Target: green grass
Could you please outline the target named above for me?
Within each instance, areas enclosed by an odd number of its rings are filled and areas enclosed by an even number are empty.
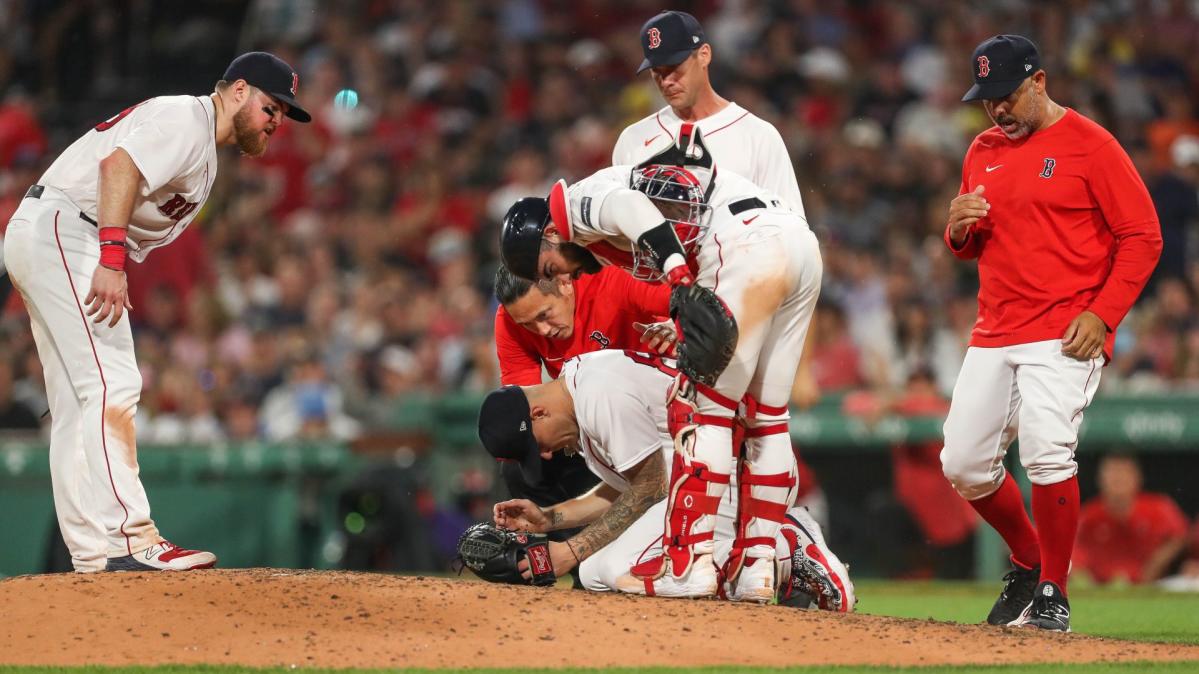
[[[1125,639],[1199,644],[1199,595],[1170,593],[1150,588],[1115,589],[1078,587],[1070,590],[1072,629],[1077,633]],[[925,619],[929,618],[965,623],[976,623],[985,618],[1001,586],[998,582],[991,584],[864,581],[856,584],[859,601],[857,610],[864,613]]]

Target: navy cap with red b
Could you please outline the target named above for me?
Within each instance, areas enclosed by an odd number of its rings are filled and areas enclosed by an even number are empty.
[[[693,52],[707,42],[703,28],[695,17],[688,13],[677,11],[665,11],[652,18],[643,25],[640,34],[644,57],[637,73],[653,67],[677,65],[688,58]]]
[[[285,61],[267,52],[249,52],[239,56],[230,63],[222,79],[231,82],[241,79],[288,105],[287,116],[299,122],[307,123],[311,121],[311,115],[298,105],[295,98],[298,90],[298,75]]]
[[[972,55],[972,66],[975,84],[962,98],[963,102],[979,100],[1004,98],[1016,90],[1024,80],[1036,73],[1041,67],[1037,48],[1029,39],[1018,35],[998,35],[980,43]]]

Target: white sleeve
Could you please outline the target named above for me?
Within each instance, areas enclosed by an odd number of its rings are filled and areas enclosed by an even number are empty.
[[[619,234],[635,244],[645,232],[662,224],[666,219],[648,196],[641,192],[630,188],[625,188],[609,193],[603,203],[599,215],[600,222],[607,228],[616,230]]]
[[[757,159],[754,163],[754,174],[751,178],[755,184],[782,197],[785,205],[802,216],[806,216],[794,168],[783,140],[777,129],[767,122],[761,121],[760,146],[757,153]]]
[[[661,441],[655,421],[642,402],[628,392],[604,391],[597,395],[590,395],[586,406],[590,420],[588,427],[599,446],[605,449],[609,456],[603,457],[616,472],[622,473],[638,465],[661,448]]]
[[[616,166],[634,164],[635,162],[629,150],[629,140],[632,136],[631,131],[634,125],[630,125],[623,130],[615,144],[612,155],[612,165]]]
[[[558,222],[563,217],[567,219],[565,226],[570,232],[570,240],[583,244],[605,238],[621,236],[623,232],[610,220],[604,221],[600,214],[607,197],[615,192],[628,189],[630,166],[617,166],[603,169],[567,187],[561,180],[551,190],[549,201],[550,211],[556,225],[563,231],[564,223]]]
[[[128,153],[145,180],[151,193],[187,172],[202,158],[209,139],[207,127],[199,124],[194,116],[183,109],[171,107],[139,122],[117,145]]]

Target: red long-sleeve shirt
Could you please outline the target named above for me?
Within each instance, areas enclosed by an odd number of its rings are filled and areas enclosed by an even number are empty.
[[[1093,311],[1109,327],[1104,349],[1109,361],[1116,328],[1136,300],[1157,263],[1162,245],[1159,222],[1147,189],[1126,153],[1108,131],[1070,108],[1059,122],[1019,140],[1009,140],[997,126],[977,135],[964,160],[960,193],[972,192],[981,184],[991,208],[987,216],[971,226],[960,248],[952,245],[947,227],[944,240],[959,259],[977,258],[980,283],[978,317],[969,343],[974,346],[997,347],[1061,338],[1070,322],[1082,311]]]
[[[580,354],[607,348],[622,349],[639,349],[640,335],[633,327],[634,321],[646,324],[664,320],[669,311],[670,286],[663,284],[651,284],[637,281],[621,268],[606,266],[597,274],[585,275],[574,281],[575,305],[573,334],[569,339],[551,340],[521,327],[502,306],[497,309],[495,323],[495,341],[501,368],[501,380],[504,385],[532,385],[541,383],[542,365],[552,377],[557,377],[565,360]]]

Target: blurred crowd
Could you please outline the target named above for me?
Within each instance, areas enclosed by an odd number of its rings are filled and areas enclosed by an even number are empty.
[[[311,125],[284,124],[262,161],[225,156],[212,198],[187,234],[130,271],[135,339],[146,384],[137,427],[142,441],[163,442],[343,437],[404,425],[435,395],[483,390],[499,383],[491,334],[497,222],[514,198],[545,194],[554,178],[578,179],[607,164],[619,130],[663,105],[648,77],[634,75],[641,56],[637,28],[662,6],[647,0],[509,0],[431,3],[414,0],[196,0],[169,11],[150,0],[14,0],[0,5],[0,224],[58,151],[90,126],[145,96],[208,92],[229,59],[243,49],[268,48],[298,67],[300,100],[316,117]],[[914,372],[929,375],[942,395],[951,390],[975,313],[974,270],[950,257],[941,240],[948,203],[958,190],[961,159],[972,137],[990,123],[979,107],[957,102],[970,83],[969,53],[981,39],[1001,31],[1029,34],[1041,46],[1052,98],[1097,120],[1117,135],[1145,176],[1161,219],[1166,251],[1151,285],[1122,328],[1104,391],[1152,391],[1199,386],[1198,256],[1199,103],[1199,16],[1192,2],[1159,0],[950,2],[846,0],[677,2],[700,18],[713,44],[715,89],[778,127],[794,159],[809,219],[822,241],[827,274],[809,345],[816,387],[796,387],[798,404],[850,390],[901,391]],[[46,408],[39,365],[19,299],[11,298],[0,325],[0,413],[9,427],[34,426]]]

